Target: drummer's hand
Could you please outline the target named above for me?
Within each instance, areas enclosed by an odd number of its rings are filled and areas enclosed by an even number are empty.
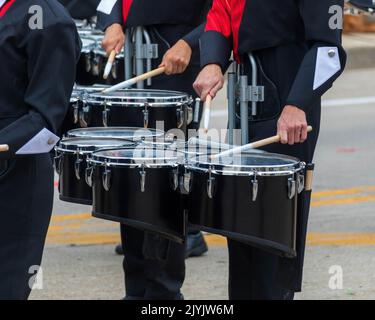
[[[284,107],[284,108],[278,121],[277,127],[278,131],[278,135],[280,135],[282,144],[287,144],[292,145],[296,143],[303,143],[307,138],[307,126],[306,115],[304,111],[296,107],[297,106],[288,105]]]
[[[102,42],[102,46],[108,55],[112,52],[111,51],[115,50],[118,55],[122,50],[124,46],[125,42],[125,35],[123,31],[123,27],[119,24],[115,23],[107,28],[105,34],[104,38]]]
[[[198,76],[193,85],[196,92],[203,102],[205,100],[208,94],[213,98],[214,98],[219,90],[223,87],[224,83],[224,77],[220,66],[216,64],[209,64],[204,67]]]
[[[165,67],[165,73],[168,75],[176,74],[180,74],[184,72],[188,66],[190,62],[192,54],[192,50],[188,43],[183,40],[179,40],[175,45],[166,52],[160,65],[160,67]]]

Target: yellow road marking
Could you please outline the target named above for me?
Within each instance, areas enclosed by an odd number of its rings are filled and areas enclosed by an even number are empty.
[[[72,214],[58,215],[54,215],[51,220],[52,223],[58,222],[62,222],[72,220],[86,220],[91,218],[91,214],[89,213],[80,213],[78,214]]]
[[[119,229],[117,223],[92,218],[90,213],[80,213],[74,214],[56,215],[52,217],[52,223],[49,229],[47,240],[47,244],[64,244],[87,245],[113,244],[119,243],[120,239],[119,233],[115,228]],[[366,202],[375,202],[375,186],[363,186],[353,188],[321,191],[313,193],[312,207],[356,204]],[[375,245],[375,233],[309,233],[307,240],[308,245],[312,246]],[[211,246],[226,246],[226,238],[215,235],[205,235],[207,243]],[[94,228],[97,229],[98,227],[103,229],[102,233],[99,231],[91,232]]]
[[[333,205],[347,205],[360,203],[367,202],[374,202],[375,200],[375,195],[373,196],[364,196],[349,198],[336,199],[332,199],[317,201],[312,201],[311,206],[313,207]]]
[[[315,233],[313,232],[308,234],[307,239],[307,245],[310,246],[375,246],[375,233]],[[120,242],[120,237],[119,233],[97,233],[62,233],[58,235],[49,236],[47,240],[47,244],[62,245],[97,245],[116,244]],[[227,244],[226,238],[216,235],[206,235],[205,238],[209,246],[214,247],[225,247]]]

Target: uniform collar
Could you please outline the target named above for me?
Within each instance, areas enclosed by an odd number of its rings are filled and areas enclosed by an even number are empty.
[[[0,0],[0,18],[5,15],[5,14],[14,2],[16,0]]]

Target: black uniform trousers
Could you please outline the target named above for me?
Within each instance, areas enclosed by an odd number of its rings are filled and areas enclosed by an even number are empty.
[[[121,229],[122,244],[124,253],[124,260],[123,264],[125,273],[126,299],[158,299],[173,300],[182,298],[180,291],[185,278],[185,245],[179,244],[156,235],[148,233],[142,231],[122,224]],[[184,92],[194,96],[195,95],[192,85],[196,78],[200,70],[199,61],[199,53],[195,52],[190,65],[183,75],[169,76],[163,75],[153,78],[151,88],[162,90],[174,90]],[[187,33],[192,28],[185,26],[158,26],[154,28],[149,28],[154,43],[158,43],[159,47],[159,58],[154,62],[153,67],[156,68],[160,63],[165,52]],[[196,124],[189,127],[196,129],[200,124]]]
[[[0,288],[0,299],[12,299],[16,300],[27,299],[31,291],[32,283],[29,283],[36,270],[41,263],[42,255],[53,206],[53,173],[52,160],[50,154],[24,156],[8,160],[0,160]],[[6,120],[0,120],[0,130],[12,121]]]
[[[297,222],[297,257],[293,259],[279,257],[260,249],[232,240],[228,238],[229,262],[229,298],[233,300],[290,300],[294,298],[294,293],[301,290],[303,264],[307,226],[310,205],[311,191],[303,191],[298,197]],[[267,112],[265,118],[257,121],[249,121],[249,136],[251,141],[256,141],[276,134],[277,123],[281,109],[285,106],[285,102],[299,65],[298,61],[302,60],[306,50],[304,44],[295,44],[256,52],[266,75],[277,88],[280,105],[279,110],[275,109],[274,114]],[[305,143],[292,146],[278,144],[274,144],[264,148],[265,151],[293,156],[307,163],[312,162],[320,127],[321,106],[319,99],[307,112],[307,121],[314,129]],[[258,108],[263,108],[261,103]]]

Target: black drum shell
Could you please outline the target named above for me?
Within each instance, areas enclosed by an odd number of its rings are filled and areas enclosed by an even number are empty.
[[[258,193],[256,201],[252,201],[252,176],[235,176],[214,174],[210,176],[214,178],[214,192],[212,200],[208,195],[207,186],[209,174],[202,171],[191,171],[191,186],[188,209],[189,224],[195,228],[212,233],[222,235],[237,241],[264,249],[278,255],[290,257],[296,257],[295,243],[296,233],[297,195],[292,199],[288,199],[288,179],[294,176],[257,176],[258,186]]]
[[[186,133],[187,129],[188,109],[188,105],[179,106],[158,106],[148,107],[149,118],[147,128],[158,129],[162,130],[166,132],[177,128]],[[108,110],[108,116],[107,127],[114,127],[120,126],[124,127],[135,127],[144,128],[144,112],[145,108],[140,106],[111,106],[107,105],[106,109]],[[104,127],[103,117],[104,105],[86,103],[87,112],[85,118],[88,127]],[[177,113],[181,108],[183,111],[183,123],[180,129],[178,127],[178,118]],[[164,122],[164,128],[159,125],[157,128],[157,122]]]
[[[60,158],[59,173],[59,196],[60,200],[67,202],[88,205],[92,205],[92,188],[86,183],[85,176],[87,165],[86,161],[87,157],[86,155],[80,155],[80,159],[82,160],[80,164],[80,179],[77,179],[75,172],[75,164],[77,160],[77,155],[73,153],[59,153]]]
[[[105,169],[104,166],[95,164],[93,175],[93,216],[99,218],[119,222],[142,230],[159,234],[164,237],[180,243],[185,242],[186,226],[185,214],[182,203],[183,200],[178,190],[173,189],[171,176],[173,172],[174,168],[145,168],[146,175],[145,192],[141,192],[140,175],[141,168],[120,167],[120,166],[110,168],[111,174],[109,191],[104,190],[102,178]]]

